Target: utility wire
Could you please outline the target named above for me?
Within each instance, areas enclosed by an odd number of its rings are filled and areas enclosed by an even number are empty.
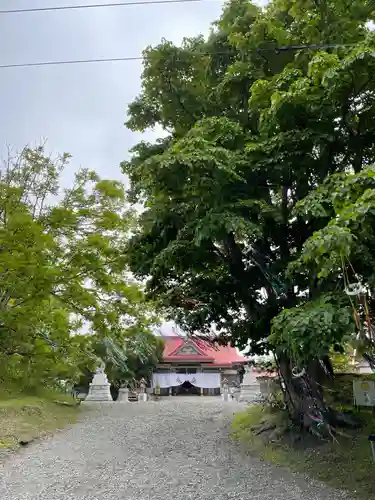
[[[138,0],[140,1],[132,0],[134,1],[118,2],[104,4],[72,5],[67,6],[47,7],[34,8],[14,9],[0,10],[0,15],[10,14],[25,13],[56,11],[74,10],[83,9],[108,8],[131,6],[140,6],[158,4],[165,4],[188,3],[208,1],[209,0]]]
[[[97,63],[116,62],[123,62],[147,60],[147,56],[135,56],[133,57],[123,57],[111,58],[71,60],[51,61],[45,61],[25,63],[1,64],[0,69],[15,68],[37,67],[44,66],[64,65],[83,64]],[[312,45],[296,45],[276,47],[267,49],[268,48],[257,49],[253,52],[260,53],[273,52],[275,53],[291,51],[306,50],[314,50],[340,48],[354,47],[357,44],[314,44]],[[213,53],[209,52],[190,52],[191,56],[200,57],[220,55],[233,55],[233,53],[227,52],[217,52]],[[184,54],[190,53],[187,51],[183,51]],[[191,1],[202,1],[200,0],[188,0]]]
[[[76,60],[52,61],[47,61],[27,63],[20,63],[0,65],[0,69],[11,68],[38,67],[39,66],[65,65],[81,64],[96,63],[111,62],[130,61],[134,61],[143,60],[144,58],[140,56],[136,57],[132,57],[112,58],[96,59]]]

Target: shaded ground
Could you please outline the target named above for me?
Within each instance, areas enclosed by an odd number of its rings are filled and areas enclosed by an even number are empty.
[[[45,436],[59,428],[76,421],[79,411],[73,399],[61,394],[46,391],[40,396],[32,396],[21,394],[16,394],[15,390],[12,395],[0,392],[0,461],[8,454],[10,450],[17,448],[22,443],[28,442],[38,437]]]
[[[314,500],[350,498],[343,494],[274,467],[249,456],[244,456],[237,445],[229,437],[234,412],[242,408],[237,403],[223,403],[216,398],[176,397],[156,402],[123,404],[117,403],[103,404],[90,411],[79,423],[47,440],[34,444],[6,460],[0,467],[0,498],[6,500],[121,500],[177,500],[181,499],[208,500],[240,499],[267,500],[296,500],[305,497]]]
[[[250,454],[264,458],[267,462],[285,466],[296,472],[301,471],[332,486],[344,488],[354,492],[361,498],[368,500],[375,500],[374,465],[368,436],[373,433],[375,422],[371,409],[363,409],[359,412],[354,413],[355,417],[360,419],[362,426],[356,429],[339,429],[335,438],[327,441],[317,439],[311,434],[301,435],[297,430],[293,431],[283,412],[272,411],[269,406],[257,405],[249,407],[244,411],[236,414],[233,425],[233,437],[238,440]]]

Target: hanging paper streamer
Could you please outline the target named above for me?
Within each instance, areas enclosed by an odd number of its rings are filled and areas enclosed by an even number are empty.
[[[375,346],[375,339],[374,330],[366,295],[367,291],[367,287],[362,284],[361,280],[356,273],[351,263],[348,258],[346,258],[351,269],[353,275],[357,281],[356,283],[350,283],[347,267],[346,267],[343,254],[341,256],[344,286],[344,291],[348,296],[352,307],[355,324],[358,331],[356,338],[356,340],[362,340],[369,344],[374,350]],[[364,352],[363,357],[369,364],[373,372],[375,372],[375,356],[370,352]],[[352,297],[356,297],[359,305],[358,310],[356,305],[353,301]],[[363,321],[361,320],[364,315]]]
[[[366,290],[360,282],[357,283],[347,284],[346,288],[344,290],[347,295],[352,296],[357,296],[363,293],[365,293]]]
[[[295,378],[299,378],[305,375],[305,373],[306,373],[304,368],[301,369],[303,370],[298,370],[297,366],[292,369],[292,376]]]

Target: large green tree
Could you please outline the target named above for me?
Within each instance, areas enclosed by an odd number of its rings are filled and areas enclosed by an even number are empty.
[[[373,161],[374,69],[373,35],[365,23],[373,17],[372,3],[360,0],[355,2],[299,0],[275,0],[263,9],[243,0],[228,2],[207,40],[202,37],[184,40],[180,48],[167,41],[145,51],[142,93],[129,107],[128,127],[139,132],[159,124],[168,134],[154,144],[140,143],[133,150],[133,157],[122,165],[131,182],[131,199],[145,204],[138,231],[131,240],[128,256],[132,270],[139,276],[148,278],[147,291],[192,331],[208,329],[214,324],[224,337],[243,347],[250,342],[253,353],[268,348],[272,322],[280,312],[302,306],[315,296],[320,283],[316,273],[289,274],[291,263],[298,259],[307,239],[330,220],[312,217],[307,222],[295,207],[330,174],[351,170],[359,172],[364,164]],[[326,349],[311,349],[307,358],[285,347],[285,342],[274,342],[286,379],[294,365],[316,366],[317,357],[327,355]],[[336,314],[325,315],[335,342],[351,327],[349,319],[335,326]],[[333,307],[338,312],[343,305],[333,293],[316,303],[317,308]],[[328,292],[332,290],[334,279],[323,284]],[[204,303],[205,307],[192,306],[192,299]],[[307,304],[305,318],[312,306]]]
[[[154,320],[152,310],[145,301],[141,289],[127,274],[124,255],[125,246],[133,221],[133,213],[127,205],[122,184],[118,182],[100,179],[95,172],[84,170],[78,172],[71,188],[63,190],[60,186],[61,176],[70,159],[67,154],[55,159],[48,157],[43,147],[34,149],[26,148],[18,155],[9,154],[8,160],[2,165],[0,181],[0,351],[3,379],[16,379],[33,386],[39,381],[49,382],[56,381],[57,375],[68,378],[74,376],[77,357],[82,346],[78,340],[72,340],[72,336],[84,328],[101,338],[116,338],[129,328],[137,327],[144,330]]]

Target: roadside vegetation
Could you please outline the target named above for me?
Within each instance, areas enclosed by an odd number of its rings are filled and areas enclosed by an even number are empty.
[[[330,403],[337,408],[345,409],[358,419],[359,425],[356,429],[338,428],[334,439],[321,440],[307,432],[303,432],[292,423],[286,410],[282,406],[282,399],[279,394],[272,399],[272,403],[266,402],[262,404],[249,406],[246,411],[236,414],[233,422],[232,437],[239,442],[245,451],[261,458],[270,463],[287,468],[293,471],[302,473],[337,488],[353,492],[358,498],[371,500],[375,499],[374,482],[373,478],[374,470],[374,464],[368,436],[375,433],[375,421],[372,410],[367,408],[357,409],[353,408],[352,381],[355,376],[363,380],[375,380],[373,375],[361,375],[345,374],[338,377],[330,390]]]
[[[34,395],[22,393],[16,386],[2,387],[0,391],[0,457],[7,452],[29,444],[36,439],[44,437],[50,433],[67,425],[76,422],[79,415],[79,406],[73,398],[61,392],[46,390],[40,390]]]

